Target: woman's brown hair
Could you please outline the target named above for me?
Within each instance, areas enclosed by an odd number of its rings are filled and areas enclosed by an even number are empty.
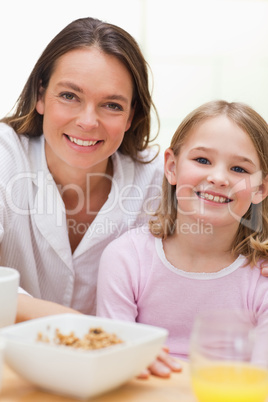
[[[131,127],[126,133],[119,149],[123,154],[129,155],[135,160],[139,160],[138,156],[139,152],[147,148],[148,144],[156,138],[150,139],[151,121],[151,109],[155,111],[156,118],[159,126],[159,118],[149,90],[148,66],[138,45],[133,37],[120,27],[89,17],[75,20],[68,25],[52,39],[45,49],[36,63],[20,95],[12,113],[0,120],[10,125],[18,134],[23,134],[29,136],[40,136],[43,132],[43,118],[35,109],[41,84],[44,89],[46,89],[56,63],[59,57],[72,50],[85,47],[96,46],[105,53],[114,56],[124,64],[130,73],[132,77],[134,89],[133,94],[132,105],[135,109]]]

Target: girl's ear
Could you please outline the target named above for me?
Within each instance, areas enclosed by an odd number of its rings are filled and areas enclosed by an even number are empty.
[[[164,158],[164,169],[165,175],[170,185],[175,185],[177,184],[176,169],[176,158],[171,148],[169,148],[165,151]]]
[[[257,204],[262,202],[268,195],[268,174],[262,181],[262,183],[257,191],[254,195],[252,201],[253,204]]]
[[[45,90],[41,83],[40,84],[40,85],[38,93],[38,97],[36,105],[36,111],[41,115],[45,114],[44,113],[44,96]]]

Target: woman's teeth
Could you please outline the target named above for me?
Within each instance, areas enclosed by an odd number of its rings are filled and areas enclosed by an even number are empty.
[[[220,196],[213,196],[213,195],[208,193],[198,192],[197,194],[200,198],[216,202],[221,203],[227,203],[231,201],[229,198],[227,198]]]
[[[90,141],[86,140],[86,141],[72,137],[68,136],[69,140],[74,143],[81,146],[90,146],[94,145],[99,141]]]

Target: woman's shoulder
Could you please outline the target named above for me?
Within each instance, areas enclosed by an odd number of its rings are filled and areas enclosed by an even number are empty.
[[[157,146],[153,146],[141,151],[138,155],[137,160],[133,160],[129,155],[125,155],[118,151],[117,153],[116,153],[122,164],[129,165],[129,164],[134,165],[136,169],[140,169],[142,170],[147,169],[149,168],[154,169],[158,167],[162,169],[163,169],[164,163],[164,157],[162,152],[160,151],[159,153],[159,149]]]
[[[16,149],[23,148],[27,148],[28,146],[29,139],[23,135],[18,135],[14,130],[14,129],[5,123],[0,122],[0,144],[2,148],[8,150],[8,149],[12,149],[13,153],[16,152]]]
[[[4,175],[8,177],[12,174],[19,172],[23,170],[31,170],[33,155],[38,152],[38,157],[40,160],[40,148],[42,145],[41,137],[35,137],[31,139],[24,135],[19,135],[14,131],[12,127],[4,123],[0,123],[0,140],[1,156],[0,163],[1,165],[2,179]],[[38,149],[35,149],[37,145]]]
[[[117,154],[117,161],[113,161],[116,163],[116,169],[121,171],[127,177],[131,178],[131,181],[135,184],[145,184],[147,185],[151,183],[157,184],[161,184],[163,179],[164,171],[164,158],[162,153],[158,153],[155,148],[149,148],[139,153],[139,158],[137,161],[133,160],[130,156],[122,155],[119,151]],[[120,169],[118,167],[120,163]]]
[[[14,138],[18,137],[18,136],[14,130],[8,125],[6,123],[0,122],[0,135],[1,139],[4,138],[9,138],[6,136],[11,136],[9,137]]]
[[[159,149],[157,145],[149,147],[140,153],[139,152],[137,166],[143,166],[141,167],[147,166],[151,167],[153,169],[160,168],[163,172],[164,164],[164,158],[163,154]]]

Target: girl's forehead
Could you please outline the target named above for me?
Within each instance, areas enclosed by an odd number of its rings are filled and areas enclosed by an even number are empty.
[[[251,140],[249,134],[244,130],[235,122],[231,119],[225,115],[221,115],[217,116],[203,119],[192,126],[186,134],[184,143],[192,141],[199,141],[208,139],[217,141],[222,138],[228,138],[232,137],[234,141],[242,137],[246,140]]]
[[[215,149],[218,153],[225,152],[234,153],[246,155],[250,155],[259,160],[259,153],[254,142],[248,133],[244,130],[235,122],[224,115],[219,116],[203,120],[193,126],[188,132],[182,142],[179,152],[188,151],[193,148],[203,148]]]

